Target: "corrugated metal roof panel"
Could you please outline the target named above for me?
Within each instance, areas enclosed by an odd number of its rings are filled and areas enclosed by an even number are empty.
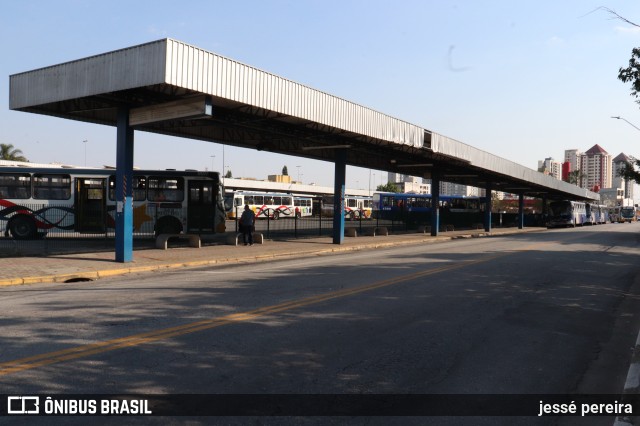
[[[356,104],[240,63],[236,61],[208,52],[175,40],[167,39],[167,68],[170,72],[166,79],[172,85],[208,94],[333,127],[345,131],[362,134],[370,137],[417,147],[422,147],[424,129]],[[213,82],[213,86],[202,84],[202,81]]]
[[[10,79],[10,108],[15,109],[101,94],[144,86],[164,83],[165,45],[159,41],[86,58],[19,74],[12,75]]]
[[[540,173],[534,170],[452,139],[432,132],[431,139],[432,150],[436,153],[459,159],[466,161],[472,166],[488,170],[506,176],[571,194],[584,198],[599,199],[599,194],[587,190],[557,179],[551,176]]]

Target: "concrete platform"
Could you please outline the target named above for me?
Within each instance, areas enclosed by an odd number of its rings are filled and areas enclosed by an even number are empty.
[[[133,262],[125,263],[115,262],[115,252],[94,252],[48,256],[12,257],[0,258],[0,286],[36,283],[95,280],[106,277],[172,268],[180,268],[245,262],[260,262],[283,258],[302,257],[358,250],[367,250],[412,244],[426,244],[462,238],[477,237],[488,237],[542,231],[547,228],[526,228],[522,230],[515,228],[503,228],[487,233],[481,230],[472,230],[448,232],[437,237],[416,233],[390,234],[382,238],[371,236],[358,236],[358,238],[345,238],[344,243],[339,245],[333,244],[330,237],[281,240],[269,240],[264,244],[230,246],[224,243],[229,235],[218,235],[216,239],[221,241],[221,244],[207,245],[207,241],[203,239],[201,248],[175,247],[168,250],[134,250]]]

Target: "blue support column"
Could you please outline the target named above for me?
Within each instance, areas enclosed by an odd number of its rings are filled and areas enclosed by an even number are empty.
[[[116,227],[116,261],[121,262],[131,262],[133,257],[133,192],[132,187],[134,134],[133,129],[129,125],[129,108],[122,107],[118,109],[117,124],[116,183],[115,181],[116,207],[115,217]]]
[[[518,217],[518,229],[523,229],[524,227],[524,194],[519,194],[519,198]]]
[[[335,165],[334,188],[334,207],[333,230],[333,244],[342,244],[344,239],[344,222],[345,194],[346,166],[347,152],[344,148],[335,150]]]
[[[440,202],[439,204],[440,192],[440,179],[438,175],[434,173],[431,180],[431,191],[432,195],[431,202],[431,236],[438,236],[439,232],[439,210]]]
[[[489,181],[486,186],[485,203],[484,224],[484,228],[486,232],[491,232],[491,220],[492,198],[492,186]]]

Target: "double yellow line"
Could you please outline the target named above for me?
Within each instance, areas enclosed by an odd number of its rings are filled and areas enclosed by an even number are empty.
[[[131,347],[184,335],[235,323],[248,322],[269,315],[315,304],[334,299],[350,296],[439,273],[490,261],[512,253],[504,253],[475,260],[449,264],[442,266],[377,282],[359,287],[339,290],[247,311],[204,320],[178,326],[129,336],[37,355],[6,362],[0,363],[0,376],[6,375],[66,361],[73,360],[123,348]]]

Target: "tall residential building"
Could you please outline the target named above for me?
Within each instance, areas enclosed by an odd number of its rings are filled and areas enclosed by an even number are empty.
[[[545,174],[550,175],[558,179],[562,179],[562,163],[554,160],[552,157],[549,157],[544,160],[538,162],[538,170]]]
[[[621,153],[612,160],[613,166],[612,171],[613,169],[612,186],[614,188],[620,188],[624,190],[624,194],[623,198],[634,198],[634,181],[625,180],[621,177],[619,175],[620,170],[624,167],[625,164],[631,162],[631,158],[624,154],[625,153]]]
[[[601,188],[610,188],[612,185],[612,157],[602,148],[597,144],[583,154],[579,156],[579,168],[581,172],[580,187],[597,192]]]
[[[569,172],[573,171],[578,170],[580,165],[579,160],[581,153],[579,150],[575,149],[571,149],[569,150],[565,150],[565,152],[564,161],[569,163]]]

